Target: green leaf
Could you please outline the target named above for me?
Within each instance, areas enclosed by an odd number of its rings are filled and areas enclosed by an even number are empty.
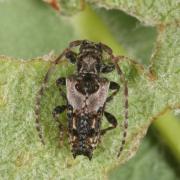
[[[129,159],[135,154],[141,140],[145,134],[153,118],[165,108],[168,106],[175,107],[179,102],[179,91],[180,89],[178,81],[179,68],[178,64],[179,52],[179,38],[178,23],[174,23],[178,14],[176,8],[169,16],[165,11],[164,15],[167,18],[161,19],[156,15],[162,15],[162,9],[154,3],[152,3],[152,13],[146,12],[147,8],[142,1],[135,12],[130,11],[129,3],[124,4],[126,7],[127,13],[132,14],[147,24],[156,25],[158,34],[156,45],[151,62],[151,69],[145,68],[141,65],[130,62],[132,61],[122,62],[121,66],[129,83],[129,126],[127,142],[125,149],[121,157],[117,160],[116,155],[119,147],[122,134],[122,129],[120,126],[123,120],[123,92],[122,90],[107,108],[118,118],[119,127],[105,135],[102,139],[102,142],[95,151],[91,162],[84,157],[78,157],[75,161],[72,157],[66,137],[64,147],[59,147],[58,140],[58,128],[51,115],[52,110],[55,106],[63,103],[54,82],[60,76],[66,76],[70,74],[74,71],[74,67],[66,62],[59,64],[48,85],[48,88],[42,100],[41,111],[41,121],[45,136],[46,146],[42,146],[38,139],[34,124],[34,115],[35,97],[40,86],[45,73],[50,65],[46,57],[25,61],[1,56],[0,61],[0,125],[1,134],[0,139],[1,158],[0,165],[0,175],[2,179],[7,177],[11,179],[17,178],[30,179],[93,179],[102,179],[107,176],[107,172],[115,166],[123,163]],[[79,16],[71,19],[71,24],[67,22],[68,17],[60,17],[42,3],[33,0],[23,1],[7,1],[1,2],[0,11],[0,17],[2,20],[2,30],[0,34],[1,39],[4,38],[0,44],[0,50],[1,54],[26,58],[38,56],[46,54],[52,49],[60,51],[67,46],[68,42],[82,35],[83,38],[91,38],[91,33],[87,33],[89,28],[88,23],[82,27],[83,23],[91,18],[95,20],[94,27],[98,27],[100,31],[91,40],[104,41],[108,37],[109,42],[114,49],[122,49],[114,37],[107,29],[107,25],[103,23],[99,25],[102,22],[98,16],[91,16],[91,12],[82,12]],[[108,78],[118,82],[119,78],[115,72],[108,76]],[[103,4],[110,9],[114,8],[114,4]],[[131,5],[133,11],[137,3],[133,1]],[[62,118],[63,123],[66,124],[65,113]],[[121,4],[117,4],[116,8],[121,9]],[[77,25],[81,30],[78,36]],[[108,125],[104,120],[104,127]],[[23,39],[19,37],[23,35]]]
[[[96,11],[108,28],[108,29],[123,47],[124,47],[126,56],[131,56],[136,59],[136,61],[145,65],[149,65],[150,63],[150,58],[153,51],[155,47],[155,42],[157,37],[157,33],[156,28],[152,26],[148,26],[139,21],[134,17],[130,16],[122,11],[117,10],[115,9],[107,10],[104,8],[97,9],[94,8]]]
[[[180,4],[178,1],[174,0],[165,0],[167,1],[161,0],[157,1],[151,0],[145,1],[147,0],[135,0],[137,1],[131,0],[88,0],[88,2],[92,2],[96,4],[96,5],[100,7],[104,7],[108,9],[118,9],[123,11],[130,15],[135,17],[141,21],[142,22],[148,25],[157,25],[162,23],[166,23],[166,24],[178,21],[179,19],[179,12]]]
[[[41,84],[42,78],[48,66],[47,62],[42,60],[22,61],[12,60],[14,59],[1,58],[0,62],[1,80],[2,84],[1,87],[1,117],[2,121],[1,129],[2,133],[1,138],[2,165],[8,170],[1,173],[5,178],[8,172],[8,177],[16,177],[26,175],[27,180],[32,176],[32,172],[36,169],[36,178],[41,176],[43,171],[49,171],[48,177],[52,178],[59,176],[66,179],[74,177],[75,178],[88,175],[88,177],[93,176],[96,178],[104,176],[99,172],[107,172],[107,170],[116,164],[124,162],[134,154],[140,140],[144,135],[148,126],[151,123],[146,119],[152,114],[149,112],[150,106],[148,100],[151,94],[148,90],[148,85],[144,86],[141,93],[146,89],[147,92],[142,96],[137,93],[141,90],[138,88],[133,88],[134,86],[139,87],[148,80],[143,76],[138,78],[130,86],[130,118],[134,121],[130,121],[127,145],[120,159],[117,160],[116,156],[120,143],[120,135],[122,131],[120,127],[109,133],[102,138],[102,142],[98,149],[95,151],[93,159],[90,164],[88,159],[84,157],[79,157],[74,161],[66,139],[64,147],[59,148],[58,143],[58,130],[56,125],[53,121],[51,111],[57,105],[63,103],[59,95],[58,89],[55,86],[55,79],[60,76],[64,76],[73,72],[72,71],[73,67],[64,62],[57,67],[58,71],[53,76],[42,102],[42,111],[41,115],[42,119],[42,124],[45,134],[46,145],[44,148],[39,142],[36,131],[34,127],[34,108],[35,96]],[[119,103],[122,98],[122,93],[117,96],[107,109],[117,116],[120,125],[123,120],[123,112],[122,103]],[[108,77],[118,81],[119,77],[114,73]],[[144,113],[141,108],[140,109],[142,101],[144,104]],[[66,124],[66,119],[62,117],[62,121]],[[132,117],[138,110],[138,113]],[[140,101],[136,103],[138,98]],[[45,179],[45,174],[43,176]]]
[[[164,140],[168,147],[174,155],[176,159],[176,160],[180,162],[180,142],[179,144],[180,130],[179,132],[180,126],[179,119],[175,117],[174,112],[173,110],[167,108],[166,110],[153,124],[156,129],[158,129],[159,133],[162,136],[163,142]]]
[[[71,41],[75,36],[72,27],[69,23],[66,23],[65,19],[59,18],[57,14],[55,14],[51,8],[48,8],[45,3],[35,0],[4,0],[0,2],[0,17],[1,21],[0,36],[0,51],[1,55],[5,55],[13,57],[21,58],[25,59],[37,57],[45,55],[52,51],[58,53],[67,46],[67,42]],[[62,37],[63,33],[65,36]]]
[[[150,130],[144,140],[143,140],[141,145],[135,157],[134,157],[123,166],[121,168],[117,168],[110,173],[109,179],[114,180],[122,179],[137,180],[142,179],[149,180],[153,179],[154,180],[178,180],[179,178],[179,168],[178,163],[174,163],[172,160],[173,158],[169,154],[164,146],[160,145],[159,141],[162,139],[155,137],[157,136],[156,132],[153,132],[151,127]]]

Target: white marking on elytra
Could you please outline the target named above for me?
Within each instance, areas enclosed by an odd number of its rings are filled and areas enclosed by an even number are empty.
[[[76,124],[76,119],[74,117],[73,119],[73,129],[76,129],[76,125],[75,122]]]
[[[96,128],[95,127],[96,120],[94,119],[93,119],[92,128]]]

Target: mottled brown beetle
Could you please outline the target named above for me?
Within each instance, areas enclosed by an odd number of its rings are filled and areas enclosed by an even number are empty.
[[[43,94],[50,75],[60,61],[64,57],[74,64],[76,64],[77,72],[66,78],[64,76],[57,79],[56,83],[60,90],[63,97],[66,101],[66,105],[56,106],[53,112],[54,119],[59,123],[60,137],[62,140],[64,128],[62,124],[58,119],[58,115],[67,110],[67,118],[68,124],[67,129],[71,146],[71,150],[74,158],[78,155],[84,155],[91,159],[95,148],[100,141],[101,136],[105,134],[109,130],[114,129],[117,125],[117,121],[114,116],[105,110],[106,103],[111,101],[113,97],[119,92],[120,86],[116,82],[110,81],[106,78],[99,76],[103,73],[109,73],[116,69],[124,85],[125,109],[124,129],[122,142],[118,153],[118,157],[123,149],[125,143],[125,139],[127,135],[128,121],[128,90],[127,83],[117,61],[125,57],[121,56],[115,57],[113,54],[112,49],[103,43],[96,43],[86,40],[78,40],[70,43],[69,45],[52,64],[45,76],[44,81],[40,89],[36,98],[36,105],[35,109],[36,121],[36,127],[42,143],[45,144],[40,125],[40,101]],[[111,126],[101,130],[101,122],[103,114],[111,125]],[[107,54],[112,62],[107,64],[103,63],[103,53],[107,53]],[[79,45],[79,54],[71,50]],[[66,86],[66,93],[62,91],[62,86]],[[111,89],[113,91],[109,97],[108,94]]]

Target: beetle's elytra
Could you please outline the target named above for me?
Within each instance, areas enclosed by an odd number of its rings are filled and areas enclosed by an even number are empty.
[[[36,98],[35,114],[36,116],[36,127],[42,143],[45,144],[40,125],[40,101],[43,94],[50,75],[54,69],[56,64],[57,64],[65,57],[70,62],[76,65],[76,72],[68,77],[59,77],[56,82],[66,103],[62,105],[55,107],[53,111],[53,116],[59,124],[60,134],[61,141],[62,139],[64,130],[68,131],[72,154],[74,158],[78,155],[83,155],[91,159],[93,154],[93,151],[97,146],[102,136],[108,131],[116,127],[117,125],[117,120],[111,113],[106,111],[106,103],[109,103],[117,93],[119,91],[120,87],[118,83],[111,81],[103,77],[103,73],[110,73],[115,69],[124,83],[125,109],[125,113],[123,139],[118,153],[118,157],[123,149],[125,143],[125,139],[127,135],[128,121],[128,91],[127,82],[118,64],[118,60],[123,57],[116,57],[114,56],[111,48],[102,43],[97,43],[86,40],[78,40],[70,43],[68,48],[66,48],[54,62],[46,74],[42,85]],[[67,127],[63,127],[62,123],[58,119],[58,115],[65,111],[67,112]],[[107,120],[112,125],[104,129],[101,128],[101,124],[103,115]],[[103,53],[107,53],[111,62],[107,64],[103,60]],[[75,47],[79,47],[79,52],[72,51]],[[62,91],[62,86],[66,86],[66,92]]]

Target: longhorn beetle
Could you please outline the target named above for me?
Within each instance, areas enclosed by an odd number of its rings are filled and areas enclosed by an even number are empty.
[[[65,129],[57,117],[66,110],[67,112],[67,130],[72,153],[74,158],[78,155],[83,155],[91,159],[93,154],[93,151],[100,141],[101,137],[109,130],[116,128],[117,122],[115,116],[105,110],[106,103],[110,102],[120,89],[120,86],[116,82],[110,81],[107,78],[101,77],[101,74],[112,72],[115,68],[121,80],[124,84],[124,100],[125,98],[124,106],[125,109],[124,114],[124,127],[123,138],[118,153],[118,157],[119,157],[124,147],[127,134],[128,122],[128,89],[127,82],[118,63],[118,61],[125,57],[121,56],[114,56],[111,48],[102,43],[97,43],[86,40],[77,40],[70,43],[68,47],[56,58],[45,75],[43,83],[37,95],[36,100],[35,112],[36,128],[42,143],[45,144],[40,123],[40,102],[50,76],[54,70],[56,65],[64,58],[68,59],[71,63],[75,64],[77,69],[75,74],[73,74],[68,77],[61,77],[57,79],[56,83],[60,90],[62,96],[65,100],[66,104],[54,108],[53,115],[59,125],[60,135],[60,139],[62,142],[63,133]],[[111,125],[105,129],[101,129],[102,116],[104,116]],[[111,63],[103,63],[103,53],[106,53],[111,61]],[[79,46],[79,52],[77,53],[72,49]],[[66,93],[61,89],[64,85],[66,88]],[[108,96],[109,91],[113,92]]]

